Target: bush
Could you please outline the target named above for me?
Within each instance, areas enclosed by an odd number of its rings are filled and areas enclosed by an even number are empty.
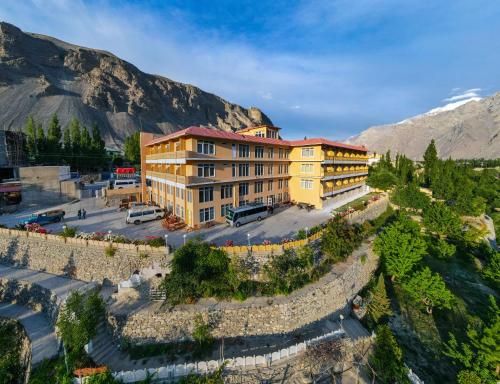
[[[146,244],[152,247],[160,247],[165,246],[165,239],[162,237],[153,237],[155,238],[147,239]]]
[[[296,237],[297,240],[302,240],[307,238],[307,233],[305,229],[301,229],[297,232]]]
[[[287,250],[282,254],[274,257],[269,264],[264,266],[265,273],[269,281],[269,285],[274,293],[288,294],[297,289],[303,286],[309,282],[311,278],[313,263],[313,251],[308,245],[296,250]]]
[[[24,374],[23,369],[20,363],[22,342],[22,328],[16,321],[0,319],[0,383],[23,383]]]
[[[321,249],[325,256],[332,262],[342,261],[360,245],[362,240],[362,233],[360,225],[350,225],[340,218],[337,217],[329,222],[323,235],[321,242]]]
[[[78,227],[65,226],[63,229],[63,231],[58,234],[61,236],[67,238],[74,238],[76,235]]]
[[[109,245],[105,247],[104,252],[105,256],[108,257],[112,257],[114,256],[116,252],[116,248],[115,248],[111,245]]]
[[[429,249],[431,254],[436,257],[440,259],[445,259],[443,260],[451,259],[455,255],[456,251],[456,246],[447,242],[447,241],[438,238],[431,241]]]

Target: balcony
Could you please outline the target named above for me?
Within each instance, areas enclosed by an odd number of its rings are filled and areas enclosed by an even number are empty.
[[[186,183],[189,179],[190,178],[183,175],[176,175],[164,172],[146,171],[146,178],[155,178],[169,181],[180,184],[186,184]]]
[[[324,160],[325,163],[345,164],[348,163],[367,163],[368,159],[368,156],[355,157],[337,156],[329,156],[325,155]]]
[[[325,185],[323,188],[323,192],[321,196],[322,197],[327,197],[332,196],[336,194],[342,193],[359,187],[365,185],[364,181],[360,181],[358,182],[346,184],[339,186],[326,187]]]
[[[344,171],[324,172],[322,179],[326,180],[333,180],[340,179],[348,177],[364,176],[368,175],[368,170],[355,170],[351,171]]]
[[[216,158],[211,155],[207,155],[198,153],[193,151],[181,150],[183,151],[169,152],[160,152],[152,154],[146,155],[146,163],[150,163],[179,164],[185,164],[187,159],[212,160]]]

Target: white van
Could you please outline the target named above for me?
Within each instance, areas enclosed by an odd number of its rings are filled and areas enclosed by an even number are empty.
[[[113,184],[115,190],[116,189],[120,189],[124,188],[135,187],[139,186],[135,181],[135,179],[117,179],[119,180],[115,180]]]
[[[164,215],[164,210],[157,206],[145,206],[143,207],[139,207],[132,209],[128,209],[127,214],[126,223],[132,223],[137,225],[143,222],[154,220],[158,220],[162,219]]]

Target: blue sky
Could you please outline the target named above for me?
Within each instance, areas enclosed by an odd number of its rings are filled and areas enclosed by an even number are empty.
[[[51,35],[76,44],[107,50],[132,63],[145,72],[160,74],[175,80],[190,83],[245,107],[258,106],[279,126],[284,128],[283,135],[292,138],[322,136],[334,139],[343,139],[373,125],[395,122],[445,104],[454,97],[472,89],[474,95],[486,96],[500,90],[500,0],[469,0],[439,1],[405,0],[353,0],[195,1],[181,0],[163,1],[89,0],[0,0],[0,19],[14,24],[27,31]]]

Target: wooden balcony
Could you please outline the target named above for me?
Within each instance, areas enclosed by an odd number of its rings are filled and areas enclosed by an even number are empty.
[[[192,159],[198,159],[202,160],[207,159],[215,159],[215,157],[211,155],[200,154],[196,152],[192,151],[182,150],[183,151],[169,152],[160,152],[152,154],[146,155],[146,161],[151,160],[163,160],[167,162],[169,161]]]
[[[355,157],[335,156],[325,156],[323,161],[333,162],[333,163],[337,162],[341,162],[366,163],[368,160],[368,156]]]
[[[359,170],[355,170],[337,171],[326,171],[326,169],[323,173],[323,177],[332,177],[348,175],[353,175],[355,176],[364,175],[368,173],[368,169],[363,169]]]

